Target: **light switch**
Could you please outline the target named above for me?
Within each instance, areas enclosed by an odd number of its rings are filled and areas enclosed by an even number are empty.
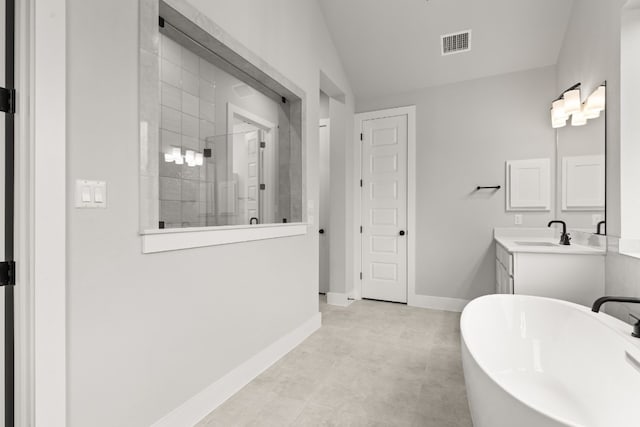
[[[106,208],[107,201],[106,182],[104,181],[76,180],[75,206],[78,208]]]
[[[86,185],[83,185],[81,191],[81,201],[84,203],[89,203],[92,201],[91,198],[91,187]]]
[[[523,215],[521,214],[516,214],[514,218],[514,221],[516,225],[522,225],[523,221]]]
[[[104,198],[102,190],[100,187],[96,187],[95,189],[94,198],[95,203],[100,203],[100,204],[104,203]]]

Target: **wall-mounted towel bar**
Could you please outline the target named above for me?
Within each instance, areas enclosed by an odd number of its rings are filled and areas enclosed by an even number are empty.
[[[497,186],[477,186],[476,190],[489,189],[497,190],[501,189],[501,186],[499,185]]]

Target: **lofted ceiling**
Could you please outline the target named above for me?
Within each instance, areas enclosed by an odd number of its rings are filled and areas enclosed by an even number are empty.
[[[522,70],[556,64],[574,0],[318,0],[356,96],[362,99],[391,94]],[[471,51],[447,56],[440,56],[440,35],[472,29]]]

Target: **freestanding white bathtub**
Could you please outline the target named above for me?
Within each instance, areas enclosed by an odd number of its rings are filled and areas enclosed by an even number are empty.
[[[519,295],[492,295],[476,299],[467,305],[461,317],[462,357],[470,409],[475,427],[541,427],[554,426],[625,427],[640,426],[640,339],[631,337],[631,326],[602,313],[592,313],[588,307],[553,299]]]

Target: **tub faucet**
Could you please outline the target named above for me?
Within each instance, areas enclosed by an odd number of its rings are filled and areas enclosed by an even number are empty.
[[[552,224],[557,223],[562,225],[562,233],[561,235],[559,244],[562,245],[570,245],[570,242],[571,238],[569,234],[568,232],[567,234],[567,227],[565,222],[560,220],[553,220],[548,223],[548,227],[552,227]]]
[[[631,303],[640,304],[640,298],[628,297],[606,296],[599,298],[594,302],[592,307],[592,311],[597,313],[600,309],[603,304],[607,302],[612,302]],[[630,316],[637,322],[633,325],[633,329],[632,336],[640,339],[640,319],[631,313]]]
[[[602,226],[605,226],[606,224],[606,222],[604,221],[599,221],[597,225],[597,235],[603,235],[602,231]]]

